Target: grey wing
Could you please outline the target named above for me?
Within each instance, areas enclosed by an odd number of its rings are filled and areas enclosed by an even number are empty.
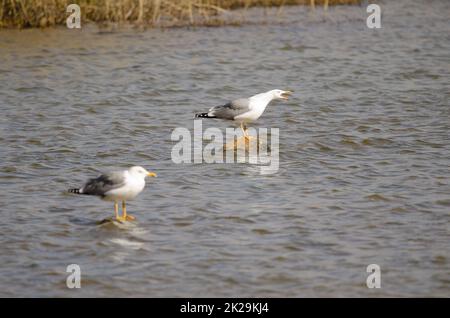
[[[92,195],[104,196],[106,192],[110,191],[110,190],[122,187],[125,183],[125,179],[122,172],[113,172],[109,173],[98,176],[100,177],[90,179],[83,187],[81,191],[83,194]]]
[[[249,111],[249,99],[245,98],[241,98],[243,99],[238,99],[221,106],[217,106],[210,109],[208,114],[215,117],[224,119],[228,119],[233,120],[236,116],[240,115]]]

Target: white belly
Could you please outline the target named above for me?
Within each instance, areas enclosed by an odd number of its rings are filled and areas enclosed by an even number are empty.
[[[233,119],[236,121],[241,122],[252,122],[257,120],[262,114],[264,110],[265,109],[254,109],[247,112],[245,113],[237,116]]]
[[[145,181],[136,181],[132,180],[127,182],[124,186],[116,189],[111,190],[105,193],[105,195],[103,199],[107,201],[121,201],[125,200],[126,201],[134,199],[144,188],[145,186]]]

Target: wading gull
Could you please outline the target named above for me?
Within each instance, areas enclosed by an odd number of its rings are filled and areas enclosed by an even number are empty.
[[[127,214],[126,207],[126,201],[134,199],[145,187],[145,179],[147,176],[152,177],[156,177],[156,173],[150,172],[139,166],[134,166],[126,170],[107,173],[103,174],[96,178],[89,179],[82,188],[74,188],[67,190],[71,193],[97,196],[106,201],[114,201],[115,217],[117,221],[133,220],[136,218]],[[118,202],[122,200],[122,216],[119,216],[118,211],[119,209]]]
[[[261,116],[265,109],[272,100],[278,99],[287,100],[292,93],[291,91],[287,91],[276,89],[267,92],[258,94],[248,98],[243,98],[234,100],[224,105],[212,107],[208,112],[195,114],[195,118],[215,118],[228,120],[232,120],[239,123],[244,135],[247,140],[249,139],[246,124],[257,120]]]

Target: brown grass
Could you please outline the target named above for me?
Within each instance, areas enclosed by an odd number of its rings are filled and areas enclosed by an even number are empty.
[[[219,13],[229,10],[257,6],[266,7],[292,5],[309,5],[313,6],[324,5],[325,9],[329,5],[352,4],[359,4],[361,0],[77,0],[0,0],[0,28],[9,28],[44,27],[56,25],[65,25],[65,21],[69,15],[66,11],[67,4],[76,3],[80,6],[82,24],[88,21],[102,23],[129,23],[152,26],[167,25],[186,25],[216,23],[221,23],[220,19],[213,18]]]

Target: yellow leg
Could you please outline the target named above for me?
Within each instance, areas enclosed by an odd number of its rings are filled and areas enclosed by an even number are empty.
[[[126,205],[125,201],[122,201],[122,217],[126,220],[130,220],[128,221],[135,220],[135,217],[130,215],[127,215],[126,206]]]
[[[243,135],[246,136],[246,130],[244,126],[244,124],[242,121],[240,127],[243,132]]]
[[[242,121],[241,126],[241,128],[243,132],[243,137],[245,138],[245,142],[248,142],[248,131],[246,126]]]
[[[118,202],[115,202],[114,204],[115,214],[115,218],[118,219],[119,217],[118,212],[119,208],[118,206]]]
[[[244,124],[243,130],[246,143],[247,145],[251,140],[252,139],[255,137],[249,135],[248,132],[248,130],[246,126]]]
[[[236,137],[233,141],[227,144],[223,147],[224,150],[231,149],[237,149],[239,143],[241,138],[244,138],[242,137]],[[245,138],[245,133],[244,124],[245,123],[241,122],[240,127],[243,132]]]
[[[249,137],[248,132],[247,126],[246,128],[245,126],[244,135],[246,142],[248,142],[250,138],[249,139],[250,135]]]
[[[255,137],[253,137],[248,134],[248,130],[244,122],[241,122],[240,127],[243,133],[243,136],[241,137],[237,137],[237,139],[233,141],[233,143],[226,144],[224,147],[224,150],[231,148],[236,149],[239,147],[243,147],[248,148],[249,146],[249,142]]]
[[[115,213],[115,219],[118,221],[125,221],[125,218],[123,216],[119,216],[118,212],[119,210],[118,202],[116,202],[114,203]]]

